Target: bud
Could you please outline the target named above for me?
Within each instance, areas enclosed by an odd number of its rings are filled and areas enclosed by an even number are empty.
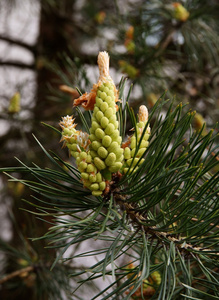
[[[180,21],[184,22],[188,19],[190,14],[186,9],[186,8],[182,6],[182,4],[178,2],[175,2],[172,4],[174,8],[174,12],[173,14],[174,18]]]
[[[99,11],[95,16],[94,18],[95,20],[98,24],[102,24],[104,22],[106,15],[107,14],[103,11]]]
[[[119,63],[120,67],[122,72],[127,74],[131,79],[135,79],[139,74],[139,70],[132,65],[127,62],[123,60],[120,60]]]
[[[160,285],[161,283],[161,275],[158,271],[154,271],[156,272],[153,272],[150,276],[153,282],[154,283],[156,284],[154,285]]]
[[[144,132],[145,127],[148,120],[148,111],[146,107],[147,106],[141,105],[139,109],[139,112],[138,117],[139,121],[136,125],[136,133],[133,134],[130,140],[130,148],[125,146],[125,150],[124,154],[126,162],[124,169],[123,168],[124,173],[127,173],[128,169],[128,167],[131,167],[130,172],[131,172],[136,165],[138,165],[142,164],[144,160],[143,156],[148,146],[148,141],[150,133],[150,128],[148,125],[147,128]],[[137,146],[138,150],[135,150]],[[143,131],[144,135],[142,138]],[[137,141],[136,143],[136,139],[137,137]],[[141,143],[139,142],[141,139]],[[135,169],[139,167],[137,166]]]
[[[147,101],[149,108],[153,107],[159,98],[156,94],[152,93],[149,93],[147,96]]]
[[[10,100],[9,106],[8,108],[8,112],[12,114],[17,113],[20,111],[20,99],[21,97],[19,92],[16,92],[12,97]]]
[[[68,147],[72,156],[76,158],[76,162],[78,169],[81,173],[81,179],[83,183],[84,187],[86,187],[91,190],[92,194],[99,197],[102,193],[104,184],[103,183],[99,186],[98,182],[104,182],[104,179],[102,179],[102,176],[93,162],[91,152],[89,148],[90,143],[89,135],[80,131],[76,130],[76,125],[74,122],[73,116],[67,116],[62,118],[60,125],[62,129],[62,137],[61,141],[64,141],[64,145]],[[98,141],[93,141],[92,144],[95,149],[98,150],[100,149],[101,145]]]
[[[125,35],[125,40],[124,44],[127,50],[130,54],[133,54],[135,50],[135,44],[133,40],[134,36],[134,27],[132,26],[130,26],[126,32]]]

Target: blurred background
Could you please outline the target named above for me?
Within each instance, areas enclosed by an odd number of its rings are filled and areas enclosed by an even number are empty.
[[[166,97],[176,98],[176,104],[180,102],[187,103],[192,109],[197,111],[193,124],[195,129],[200,129],[206,121],[206,132],[218,121],[219,109],[219,5],[217,0],[187,0],[176,2],[169,0],[160,1],[122,0],[107,0],[103,1],[91,0],[0,0],[0,167],[20,166],[17,158],[27,165],[34,163],[43,167],[50,167],[50,163],[34,139],[33,133],[46,149],[54,151],[65,160],[69,160],[67,151],[63,151],[59,142],[60,136],[41,123],[46,123],[59,129],[59,122],[62,116],[74,113],[72,106],[73,100],[79,96],[76,87],[83,92],[88,91],[97,80],[98,72],[96,61],[98,52],[105,50],[109,52],[111,60],[111,75],[117,85],[123,75],[127,80],[127,86],[133,83],[134,87],[130,99],[131,105],[136,111],[140,104],[144,104],[151,108],[166,90]],[[30,201],[32,193],[19,182],[8,182],[8,177],[1,173],[0,180],[0,276],[0,299],[44,299],[66,299],[69,295],[69,279],[62,276],[72,271],[70,266],[58,266],[53,276],[49,269],[56,255],[55,250],[45,249],[45,241],[30,242],[30,237],[38,237],[45,233],[49,225],[39,220],[22,210],[31,208],[22,199]],[[51,276],[58,278],[54,285],[42,284],[51,280]],[[17,171],[14,177],[22,178]],[[80,299],[90,299],[85,295]],[[5,274],[12,274],[9,278]]]

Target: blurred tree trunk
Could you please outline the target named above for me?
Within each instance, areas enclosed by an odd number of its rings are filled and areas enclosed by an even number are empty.
[[[37,43],[38,51],[38,55],[36,63],[37,67],[37,90],[35,111],[34,111],[36,120],[46,119],[47,120],[55,118],[54,114],[61,111],[54,107],[54,102],[52,103],[48,99],[48,95],[52,93],[48,90],[48,85],[56,87],[57,83],[57,74],[50,69],[48,65],[52,62],[59,64],[61,61],[60,54],[64,53],[68,53],[69,43],[73,39],[74,33],[72,18],[75,0],[63,0],[50,3],[43,0],[41,0],[41,4],[39,28],[39,34]],[[73,48],[75,43],[70,43]]]
[[[36,134],[42,143],[47,135],[47,143],[50,144],[48,140],[48,130],[44,134],[40,121],[46,120],[51,120],[58,121],[61,115],[62,105],[57,110],[57,103],[49,100],[48,97],[51,93],[48,86],[49,85],[57,88],[57,76],[53,70],[48,67],[50,63],[54,62],[58,64],[61,63],[60,53],[68,53],[69,43],[72,39],[73,35],[73,26],[72,17],[75,0],[65,0],[52,2],[41,0],[41,4],[39,20],[39,33],[37,43],[37,50],[35,54],[36,78],[36,104],[33,110],[33,132],[37,133],[40,129],[40,135]],[[17,232],[21,232],[28,241],[28,237],[41,236],[46,232],[51,225],[52,219],[47,218],[47,223],[42,224],[36,217],[20,210],[23,205],[21,198],[29,199],[29,192],[26,188],[22,191],[22,195],[12,195],[16,200],[13,204],[12,210],[16,220],[16,224],[13,224],[13,239],[11,242],[16,248],[31,247],[31,242],[23,245]],[[0,291],[2,299],[18,299],[16,291],[8,290],[5,284],[5,289]],[[31,287],[23,290],[22,300],[29,299],[35,300],[34,289]],[[34,242],[36,246],[38,254],[45,258],[44,248],[45,246],[45,240]],[[38,155],[38,151],[33,150],[31,154],[36,157],[32,159],[41,164],[43,159]],[[51,260],[55,258],[55,249],[47,249],[46,254]],[[14,262],[7,270],[7,274],[14,272]],[[31,144],[33,141],[33,137],[28,134],[27,137]],[[33,235],[33,227],[35,232]],[[22,285],[23,280],[20,280]],[[75,45],[72,43],[72,47]]]

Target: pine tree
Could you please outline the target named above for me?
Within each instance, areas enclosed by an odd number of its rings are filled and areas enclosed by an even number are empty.
[[[21,89],[6,100],[11,103],[1,115],[10,125],[10,132],[1,137],[2,152],[0,157],[2,170],[12,177],[8,184],[4,175],[4,184],[1,188],[2,198],[8,201],[8,193],[14,200],[10,216],[13,228],[13,238],[11,242],[0,241],[0,248],[3,252],[0,271],[0,298],[7,299],[92,299],[172,299],[217,299],[218,271],[218,142],[216,123],[218,116],[218,90],[217,86],[218,52],[218,1],[147,1],[127,2],[124,6],[118,1],[86,1],[79,9],[75,0],[59,2],[46,0],[41,2],[41,31],[36,45],[29,45],[5,36],[0,36],[0,40],[23,47],[34,54],[34,64],[26,65],[18,62],[1,59],[0,66],[32,69],[37,75],[36,97],[38,105],[30,109],[32,119],[28,120],[28,132],[22,133],[27,120],[22,120],[23,101],[25,97]],[[96,52],[85,51],[96,42],[110,53],[112,67],[117,70],[118,78],[111,72],[110,86],[103,80],[103,86],[88,74],[89,66],[96,66]],[[25,142],[25,148],[18,148],[20,139]],[[44,122],[47,128],[43,128],[39,120]],[[119,81],[121,71],[125,77]],[[72,99],[76,106],[72,112]],[[18,160],[13,159],[15,149]],[[94,257],[98,262],[92,264]],[[81,110],[76,104],[82,104]],[[34,142],[31,133],[36,136]],[[51,30],[46,31],[47,24]]]

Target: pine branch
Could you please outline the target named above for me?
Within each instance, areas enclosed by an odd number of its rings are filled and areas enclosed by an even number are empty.
[[[154,238],[157,238],[161,244],[166,243],[168,247],[172,241],[180,251],[188,254],[192,252],[196,253],[201,254],[207,251],[211,253],[211,249],[200,247],[196,247],[189,243],[185,242],[186,237],[176,238],[176,235],[170,232],[164,232],[160,231],[159,227],[153,226],[148,226],[143,224],[148,222],[149,220],[140,213],[138,211],[139,208],[137,204],[133,206],[131,203],[126,202],[128,198],[125,196],[120,194],[120,188],[114,187],[117,180],[113,181],[113,179],[110,183],[111,187],[110,189],[114,199],[117,205],[118,204],[121,210],[121,211],[125,211],[133,226],[139,230],[142,230],[146,234],[147,238],[154,240]],[[204,222],[204,220],[199,221],[196,217],[191,219],[195,221]],[[219,226],[214,226],[216,225],[211,223],[211,226],[219,228]],[[219,251],[218,253],[214,253],[214,255],[219,255]],[[110,196],[106,195],[106,199]]]
[[[32,213],[41,218],[52,215],[55,219],[47,222],[51,226],[48,233],[39,239],[46,239],[50,241],[50,248],[60,250],[53,264],[53,269],[68,248],[88,240],[103,240],[106,244],[102,248],[71,255],[70,260],[101,254],[100,260],[88,269],[76,271],[71,275],[77,277],[89,272],[88,278],[80,280],[80,284],[87,283],[100,277],[112,276],[112,282],[94,298],[102,295],[102,299],[114,299],[115,295],[128,300],[132,294],[146,292],[148,285],[152,286],[154,294],[165,299],[172,299],[173,295],[181,295],[183,291],[189,298],[191,290],[198,293],[203,293],[191,286],[193,278],[207,274],[205,281],[210,284],[205,295],[216,294],[217,281],[212,273],[218,253],[218,205],[217,198],[219,190],[218,183],[219,172],[208,173],[218,165],[218,148],[215,135],[212,130],[204,134],[204,126],[198,132],[192,132],[191,125],[195,113],[190,111],[184,112],[184,107],[181,103],[175,107],[173,100],[169,105],[165,116],[163,110],[168,101],[164,101],[164,95],[155,105],[149,115],[145,106],[140,107],[137,120],[133,110],[126,104],[119,101],[118,94],[121,98],[124,87],[124,80],[120,85],[120,94],[117,90],[109,74],[109,68],[105,66],[108,57],[105,53],[99,56],[100,77],[98,83],[93,85],[91,92],[83,94],[73,103],[94,111],[87,119],[79,108],[76,108],[86,133],[76,129],[75,119],[71,116],[63,117],[60,123],[62,130],[62,140],[72,156],[76,158],[75,165],[64,161],[55,154],[49,154],[36,138],[39,146],[53,165],[53,169],[43,168],[36,165],[30,167],[21,162],[22,168],[5,168],[1,170],[8,173],[17,172],[31,175],[30,179],[17,179],[9,174],[10,180],[22,182],[35,193],[33,202],[26,201],[37,209]],[[131,136],[122,142],[125,135],[127,119],[131,122]],[[191,274],[190,261],[197,265],[197,274]],[[155,285],[151,277],[157,271],[158,278]],[[120,265],[116,261],[125,256],[124,262]],[[129,261],[137,265],[129,267]],[[117,110],[115,104],[119,106]],[[36,192],[40,197],[36,197]]]

